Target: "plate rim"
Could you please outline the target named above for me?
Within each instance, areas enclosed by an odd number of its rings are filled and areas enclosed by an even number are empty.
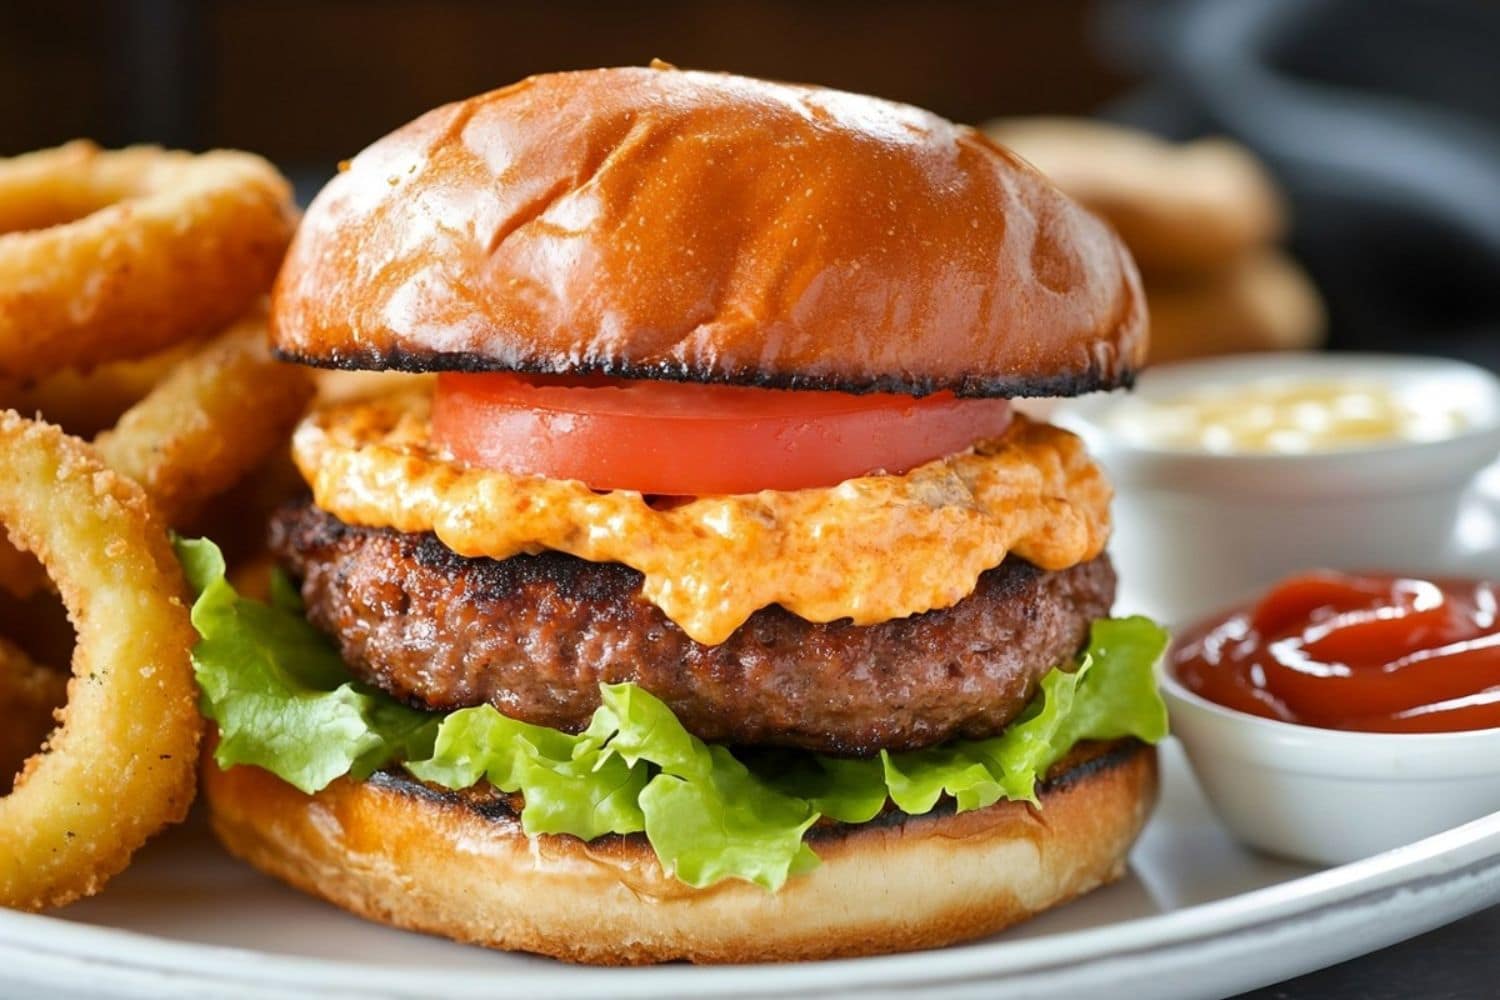
[[[780,965],[664,966],[624,969],[558,965],[499,970],[449,970],[292,955],[170,939],[121,928],[78,924],[63,917],[0,910],[0,956],[11,969],[45,959],[88,962],[91,968],[173,976],[175,983],[256,989],[278,986],[375,996],[426,996],[438,991],[452,997],[492,995],[498,977],[519,994],[541,996],[588,995],[604,987],[615,997],[690,995],[709,987],[724,997],[808,991],[888,990],[906,983],[925,987],[1044,973],[1050,969],[1099,963],[1249,932],[1387,897],[1402,890],[1444,884],[1500,867],[1500,813],[1496,813],[1378,855],[1250,891],[1120,923],[1039,937],[967,945],[945,950]]]

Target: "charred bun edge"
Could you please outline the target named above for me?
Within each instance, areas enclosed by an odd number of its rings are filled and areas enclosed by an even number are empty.
[[[467,352],[419,352],[396,348],[388,350],[340,350],[324,355],[312,355],[275,347],[272,353],[282,361],[333,370],[395,371],[417,374],[452,372],[481,374],[506,372],[527,375],[599,375],[622,378],[791,390],[835,391],[853,394],[890,393],[921,397],[944,391],[971,398],[1071,397],[1101,391],[1133,388],[1136,371],[1123,361],[1108,372],[1094,360],[1084,371],[1043,376],[964,376],[958,379],[922,376],[914,374],[857,376],[778,372],[755,369],[698,369],[667,363],[642,365],[611,359],[559,362],[530,360],[506,362],[488,356]]]
[[[399,769],[374,772],[366,781],[374,786],[438,805],[463,809],[486,821],[516,830],[520,830],[520,813],[515,796],[496,795],[482,799],[426,784]],[[1038,799],[1057,794],[1090,779],[1125,767],[1148,747],[1134,737],[1079,749],[1035,789]],[[805,841],[815,846],[858,837],[862,833],[905,824],[920,833],[922,826],[938,823],[957,814],[955,801],[944,796],[928,814],[912,815],[892,806],[866,823],[820,822],[807,831]],[[607,834],[589,842],[590,848],[633,847],[649,851],[641,834]]]

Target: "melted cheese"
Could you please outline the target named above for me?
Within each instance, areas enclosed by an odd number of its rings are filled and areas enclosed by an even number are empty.
[[[1017,416],[1006,434],[900,475],[871,475],[822,489],[699,498],[669,509],[654,509],[638,492],[597,493],[582,483],[511,474],[465,465],[446,455],[430,440],[427,396],[411,393],[324,409],[305,420],[294,437],[294,456],[320,507],[350,524],[432,533],[459,555],[500,559],[552,549],[590,560],[625,563],[644,574],[643,595],[697,642],[720,644],[756,610],[775,603],[815,623],[847,618],[862,626],[953,605],[973,591],[979,575],[1013,553],[1047,570],[1061,570],[1099,555],[1108,539],[1110,486],[1071,433]]]

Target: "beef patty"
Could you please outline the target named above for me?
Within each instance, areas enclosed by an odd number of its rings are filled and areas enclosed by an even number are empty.
[[[443,711],[489,703],[511,718],[572,731],[582,729],[599,703],[598,683],[634,681],[667,703],[689,731],[708,742],[794,747],[846,755],[925,747],[956,737],[983,738],[999,733],[1024,708],[1048,669],[1071,660],[1086,642],[1090,622],[1109,613],[1116,580],[1107,556],[1051,574],[1013,557],[981,576],[973,594],[952,607],[873,625],[809,622],[775,606],[759,610],[723,644],[708,647],[693,640],[641,596],[641,574],[621,564],[592,563],[559,552],[497,560],[459,557],[433,536],[348,526],[306,501],[282,509],[271,523],[271,549],[302,582],[302,592],[312,624],[333,635],[354,674],[415,706]]]

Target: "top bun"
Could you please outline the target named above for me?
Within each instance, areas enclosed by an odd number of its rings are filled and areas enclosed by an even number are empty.
[[[277,282],[272,323],[282,357],[331,368],[585,373],[796,388],[1008,396],[1073,394],[1129,384],[1147,351],[1145,307],[1135,266],[1112,230],[1059,192],[1028,164],[975,131],[905,105],[835,91],[655,66],[542,75],[429,113],[365,149],[318,195],[302,223]]]

